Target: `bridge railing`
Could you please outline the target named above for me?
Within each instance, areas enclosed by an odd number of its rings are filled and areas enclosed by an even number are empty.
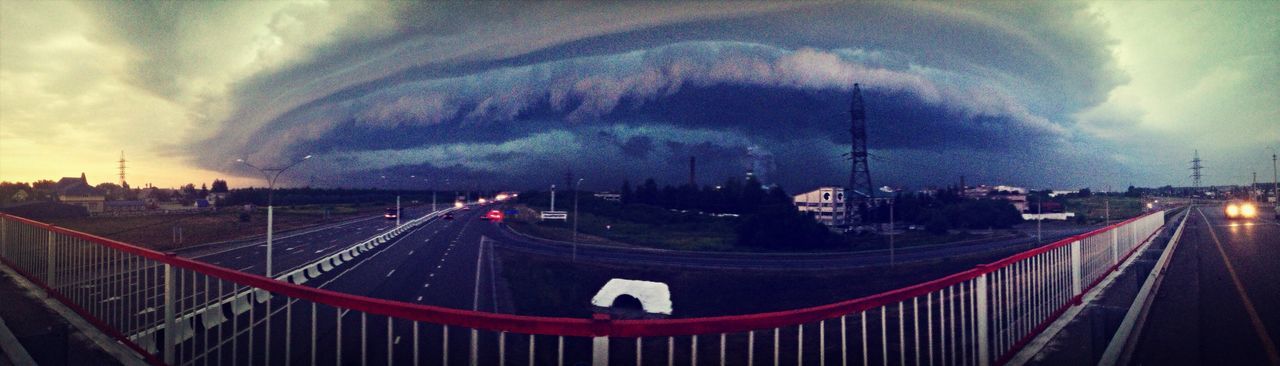
[[[1164,220],[1163,212],[1155,212],[932,281],[861,298],[808,308],[759,314],[685,319],[625,320],[535,317],[477,312],[355,296],[262,277],[8,215],[0,215],[0,260],[153,364],[196,365],[263,364],[267,365],[422,364],[520,365],[569,364],[798,364],[978,364],[1004,363],[1158,231]],[[289,280],[327,281],[333,273],[297,272]]]

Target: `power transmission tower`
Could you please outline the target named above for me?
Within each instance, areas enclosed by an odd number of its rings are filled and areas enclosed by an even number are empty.
[[[851,165],[849,180],[849,192],[846,192],[847,215],[852,215],[855,211],[865,207],[870,199],[873,198],[875,189],[872,185],[870,172],[868,164],[868,158],[865,107],[861,96],[859,84],[855,84],[850,108],[851,120],[851,150],[849,154]]]
[[[1193,172],[1190,178],[1193,178],[1193,187],[1196,192],[1200,190],[1202,174],[1201,171],[1204,167],[1201,165],[1202,161],[1198,154],[1198,149],[1196,149],[1194,157],[1191,162],[1193,166],[1189,169]]]
[[[126,161],[125,156],[123,151],[121,151],[120,159],[118,162],[119,176],[120,184],[122,187],[126,186]]]

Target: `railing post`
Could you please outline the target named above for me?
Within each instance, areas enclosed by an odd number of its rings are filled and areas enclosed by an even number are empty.
[[[51,290],[56,287],[54,280],[54,265],[55,257],[54,252],[55,233],[51,230],[47,232],[46,259],[46,271],[43,281]]]
[[[983,273],[976,278],[976,289],[975,293],[976,299],[975,311],[976,315],[976,324],[977,364],[980,366],[987,366],[991,364],[990,359],[990,336],[989,330],[990,326],[989,315],[991,310],[988,302],[989,286],[989,273]]]
[[[1113,227],[1108,230],[1110,231],[1111,243],[1110,249],[1112,260],[1111,264],[1114,265],[1119,263],[1118,252],[1118,234],[1117,236],[1118,227]]]
[[[165,364],[171,365],[175,364],[175,357],[176,341],[177,335],[175,331],[176,325],[176,318],[174,306],[176,298],[173,268],[170,264],[164,263],[164,323],[163,358]]]
[[[602,334],[604,335],[592,337],[592,366],[607,366],[609,363],[609,339],[607,331],[611,317],[607,314],[598,313],[593,315],[593,323],[596,329],[596,334]]]
[[[8,258],[7,251],[8,244],[7,239],[7,221],[5,216],[0,215],[0,258]]]
[[[1072,281],[1071,284],[1072,296],[1080,295],[1083,287],[1082,280],[1083,276],[1082,269],[1083,262],[1082,253],[1081,242],[1077,240],[1072,242],[1070,245],[1070,257]]]

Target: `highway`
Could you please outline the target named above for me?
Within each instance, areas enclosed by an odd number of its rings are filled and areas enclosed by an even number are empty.
[[[1280,225],[1270,214],[1270,207],[1261,208],[1262,217],[1252,220],[1227,220],[1221,205],[1198,206],[1188,219],[1184,234],[1172,260],[1171,266],[1152,306],[1133,359],[1134,364],[1163,365],[1280,365],[1276,340],[1280,339],[1280,283],[1275,280],[1280,277]]]

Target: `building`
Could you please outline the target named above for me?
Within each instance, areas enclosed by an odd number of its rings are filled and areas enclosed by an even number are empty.
[[[119,213],[142,212],[147,211],[147,206],[145,202],[141,200],[119,200],[117,201],[106,201],[104,207],[105,212],[112,213]]]
[[[850,225],[851,217],[846,211],[845,195],[843,187],[820,187],[812,191],[793,196],[793,202],[800,212],[813,215],[816,221],[825,225],[833,227],[841,227]]]
[[[95,188],[88,184],[84,172],[80,177],[64,177],[59,180],[54,187],[59,201],[65,204],[76,205],[85,207],[91,214],[104,212],[105,195]]]
[[[617,193],[607,192],[600,192],[598,193],[593,193],[594,197],[607,201],[616,202],[621,202],[621,194]]]

